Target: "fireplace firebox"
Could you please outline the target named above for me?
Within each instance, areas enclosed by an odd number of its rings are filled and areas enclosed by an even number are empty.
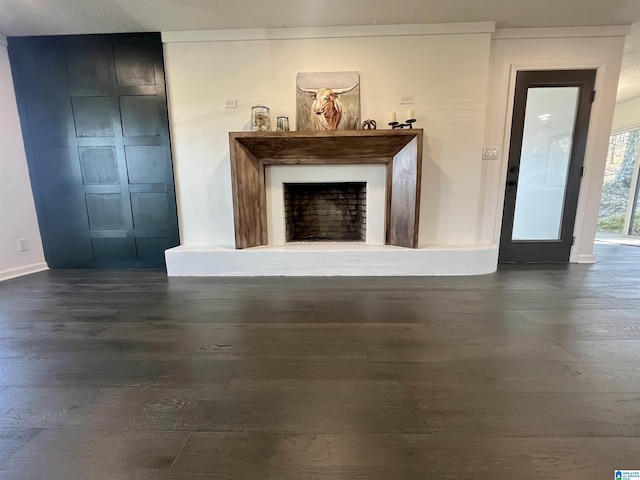
[[[284,194],[286,237],[287,242],[296,241],[366,241],[366,182],[341,182],[339,183],[284,183]]]

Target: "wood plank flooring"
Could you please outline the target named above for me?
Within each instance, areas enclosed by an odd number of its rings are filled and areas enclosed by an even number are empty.
[[[495,480],[499,478],[576,480],[613,478],[614,469],[640,469],[640,248],[598,244],[596,265],[502,267],[496,274],[474,277],[384,278],[169,278],[159,271],[50,271],[0,283],[0,480],[187,480],[462,479]]]

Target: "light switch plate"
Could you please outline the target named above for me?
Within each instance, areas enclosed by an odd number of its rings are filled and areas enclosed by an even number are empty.
[[[400,96],[400,104],[413,104],[413,96],[411,95],[404,95]]]
[[[486,160],[497,160],[498,158],[498,153],[499,149],[496,147],[484,147],[482,153],[482,158]]]
[[[237,108],[237,99],[226,99],[225,102],[225,108]]]

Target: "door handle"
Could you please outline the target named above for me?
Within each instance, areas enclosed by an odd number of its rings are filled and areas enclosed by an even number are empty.
[[[507,182],[507,186],[515,186],[517,183],[517,181],[515,180],[508,180]]]

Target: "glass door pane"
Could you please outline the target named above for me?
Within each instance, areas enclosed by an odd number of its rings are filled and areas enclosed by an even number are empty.
[[[580,87],[536,87],[528,89],[525,113],[525,119],[513,225],[512,240],[558,240],[560,236],[568,169],[571,155],[571,149]]]
[[[630,217],[629,221],[629,225],[628,234],[632,236],[640,236],[640,203],[639,199],[640,195],[640,180],[639,176],[640,174],[636,168],[635,182],[636,180],[635,189],[635,194],[633,200],[633,206]]]
[[[640,130],[633,130],[610,136],[609,150],[607,157],[602,194],[598,222],[598,233],[603,234],[626,235],[631,229],[633,232],[633,220],[627,225],[627,216],[629,212],[629,203],[633,201],[634,176],[637,176],[637,158],[640,135]],[[635,219],[639,223],[635,230],[640,229],[640,216],[636,214]]]

